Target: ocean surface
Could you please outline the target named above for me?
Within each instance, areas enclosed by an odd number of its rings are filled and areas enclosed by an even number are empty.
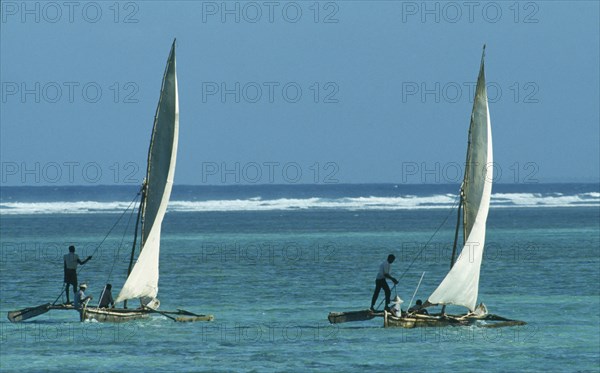
[[[494,329],[473,327],[384,329],[382,319],[331,325],[326,320],[328,312],[368,309],[379,263],[390,253],[397,255],[391,274],[401,279],[396,292],[408,304],[424,271],[425,275],[415,297],[425,300],[448,272],[456,215],[456,185],[285,185],[175,186],[162,229],[159,294],[162,310],[183,309],[216,316],[215,322],[176,323],[162,316],[122,324],[80,323],[74,311],[53,311],[23,323],[12,324],[5,318],[8,311],[59,300],[63,278],[62,257],[72,243],[81,257],[94,256],[78,275],[97,301],[105,282],[111,282],[116,297],[125,279],[131,247],[135,216],[129,208],[138,191],[134,186],[1,187],[0,203],[1,270],[0,275],[0,370],[8,372],[77,371],[173,371],[242,372],[297,371],[375,372],[388,371],[599,372],[600,366],[600,188],[598,184],[494,184],[478,300],[485,303],[491,313],[528,322],[523,326]]]

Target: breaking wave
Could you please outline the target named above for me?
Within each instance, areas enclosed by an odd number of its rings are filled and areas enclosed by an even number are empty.
[[[307,210],[346,210],[350,211],[365,210],[400,210],[439,209],[448,208],[454,205],[456,201],[456,194],[439,194],[438,195],[424,196],[407,195],[394,197],[379,197],[375,196],[361,197],[321,198],[320,197],[264,199],[260,197],[256,197],[245,199],[225,199],[198,201],[172,200],[169,204],[168,212],[214,212],[259,211]],[[571,195],[564,195],[560,193],[496,193],[492,195],[491,208],[497,208],[594,207],[600,207],[600,192],[590,192]],[[90,201],[58,202],[0,202],[0,215],[56,214],[82,214],[105,213],[120,213],[128,207],[130,202],[120,201],[104,202]]]

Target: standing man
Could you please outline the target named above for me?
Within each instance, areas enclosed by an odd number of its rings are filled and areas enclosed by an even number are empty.
[[[386,260],[380,264],[376,279],[376,286],[375,291],[373,295],[370,310],[375,311],[374,307],[378,297],[381,289],[383,288],[385,295],[385,309],[389,311],[388,305],[390,302],[391,292],[386,280],[388,278],[393,281],[395,286],[398,282],[395,278],[390,275],[390,265],[394,262],[395,258],[394,254],[390,254]]]
[[[79,257],[75,252],[75,246],[71,245],[69,248],[69,253],[64,255],[64,281],[66,285],[65,291],[66,291],[67,304],[71,303],[70,302],[69,289],[69,285],[73,286],[74,295],[77,293],[77,265],[79,264],[83,265],[89,261],[93,256],[89,256],[82,262]]]

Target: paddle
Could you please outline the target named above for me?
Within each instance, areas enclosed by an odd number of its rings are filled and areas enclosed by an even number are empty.
[[[424,271],[421,276],[417,286],[409,303],[407,311],[409,310],[411,306],[414,299],[419,288],[425,273]]]

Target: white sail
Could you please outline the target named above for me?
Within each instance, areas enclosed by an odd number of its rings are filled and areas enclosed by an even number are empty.
[[[142,247],[141,252],[116,301],[120,302],[128,299],[146,297],[155,298],[158,292],[160,240],[162,221],[166,212],[172,188],[175,169],[178,140],[179,118],[178,91],[177,84],[175,54],[175,43],[174,41],[167,63],[162,84],[160,97],[155,117],[153,130],[148,157],[148,165],[142,216],[143,220],[142,235]]]
[[[428,304],[452,304],[466,307],[473,312],[477,302],[480,272],[485,242],[486,224],[489,208],[493,175],[493,161],[491,127],[485,82],[484,63],[484,56],[482,56],[471,120],[469,135],[469,142],[463,187],[464,225],[465,244],[457,260],[445,278],[428,299]]]

